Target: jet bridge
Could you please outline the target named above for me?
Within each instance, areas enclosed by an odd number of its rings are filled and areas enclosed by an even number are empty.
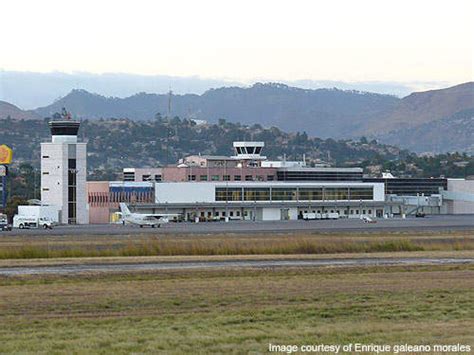
[[[426,212],[440,214],[443,201],[443,197],[440,193],[436,195],[426,196],[422,195],[412,196],[386,195],[386,199],[387,205],[390,209],[390,214],[410,215],[413,215],[421,211]]]

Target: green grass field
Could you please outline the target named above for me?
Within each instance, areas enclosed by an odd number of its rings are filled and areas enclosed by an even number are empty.
[[[414,344],[455,343],[474,344],[474,266],[425,266],[420,267],[358,268],[327,268],[201,271],[122,274],[97,274],[64,277],[52,276],[32,276],[0,279],[0,341],[2,353],[101,353],[105,354],[138,353],[266,353],[269,344],[361,343],[409,343]]]

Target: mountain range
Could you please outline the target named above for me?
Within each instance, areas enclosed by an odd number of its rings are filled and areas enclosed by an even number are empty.
[[[31,109],[45,105],[65,95],[73,89],[84,89],[90,92],[96,92],[106,96],[125,97],[133,95],[138,92],[168,92],[171,88],[177,94],[201,94],[212,88],[235,86],[245,86],[249,84],[238,80],[205,78],[197,76],[187,76],[183,77],[166,75],[140,75],[128,73],[104,73],[72,72],[68,73],[62,72],[45,72],[47,73],[2,70],[0,67],[0,100],[6,101],[25,109]],[[292,86],[309,89],[328,88],[336,87],[345,90],[360,90],[395,95],[400,97],[409,96],[410,92],[449,86],[446,82],[433,81],[429,82],[425,81],[398,82],[388,81],[362,81],[352,82],[328,80],[316,80],[306,80],[284,81],[282,83]]]
[[[213,124],[221,118],[231,121],[249,125],[257,123],[267,127],[275,126],[287,131],[305,131],[309,134],[324,138],[332,137],[337,138],[351,136],[357,134],[367,118],[374,119],[395,105],[400,100],[393,96],[332,89],[321,89],[313,90],[290,87],[283,84],[262,84],[258,83],[248,88],[230,87],[209,90],[201,95],[188,94],[184,95],[153,94],[141,93],[125,98],[106,97],[81,90],[74,90],[69,94],[51,105],[34,110],[43,117],[51,115],[65,107],[79,118],[127,118],[135,120],[143,120],[152,119],[156,113],[167,116],[205,120]]]
[[[124,98],[108,97],[82,90],[73,90],[69,94],[49,105],[30,111],[16,111],[10,106],[10,117],[24,119],[51,116],[65,107],[76,117],[82,119],[117,118],[128,118],[134,120],[152,120],[158,115],[205,120],[213,124],[222,118],[232,122],[239,122],[243,124],[259,124],[265,127],[275,126],[289,132],[305,131],[308,135],[324,138],[351,138],[365,136],[393,144],[419,152],[442,152],[455,150],[472,152],[472,135],[474,122],[469,115],[470,110],[474,110],[474,82],[467,82],[450,88],[413,93],[401,99],[395,96],[365,92],[333,89],[302,89],[276,83],[257,83],[250,87],[226,87],[209,90],[200,95],[192,94],[177,95],[140,93]],[[6,117],[5,111],[0,104],[0,118]]]
[[[42,117],[32,111],[29,111],[23,110],[14,105],[4,101],[0,101],[0,119],[4,119],[8,117],[9,117],[20,120],[39,119]]]
[[[447,150],[443,147],[449,146],[449,151],[454,151],[465,152],[474,156],[474,109],[467,109],[456,113],[443,119],[421,124],[414,127],[406,128],[394,131],[381,135],[381,140],[386,143],[401,146],[412,151],[420,153],[441,153]]]

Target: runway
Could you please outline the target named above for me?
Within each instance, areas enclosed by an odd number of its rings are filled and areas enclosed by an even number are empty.
[[[51,230],[43,230],[39,229],[23,230],[14,229],[10,232],[0,232],[0,236],[22,236],[45,235],[64,236],[87,235],[118,235],[151,234],[155,235],[164,234],[189,234],[248,233],[285,233],[298,231],[309,232],[337,233],[342,232],[371,232],[420,231],[451,231],[474,230],[474,215],[436,215],[423,218],[408,218],[378,219],[377,223],[371,224],[364,223],[358,219],[323,220],[317,221],[259,221],[255,222],[247,221],[213,222],[192,223],[188,222],[182,223],[170,223],[163,225],[160,229],[145,228],[129,225],[94,225],[58,226]]]
[[[157,271],[203,269],[242,268],[271,268],[294,267],[325,267],[330,266],[334,267],[341,266],[386,266],[409,265],[447,265],[474,264],[474,258],[425,258],[421,257],[407,258],[377,258],[372,258],[329,259],[307,260],[240,260],[218,261],[163,262],[145,263],[123,263],[101,264],[73,264],[49,266],[5,267],[0,267],[0,276],[43,275],[70,275],[84,273],[94,273],[148,271]]]

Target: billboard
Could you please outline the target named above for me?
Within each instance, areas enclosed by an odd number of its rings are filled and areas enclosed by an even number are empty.
[[[10,164],[12,160],[13,153],[12,149],[5,145],[0,145],[0,165],[3,165]]]

